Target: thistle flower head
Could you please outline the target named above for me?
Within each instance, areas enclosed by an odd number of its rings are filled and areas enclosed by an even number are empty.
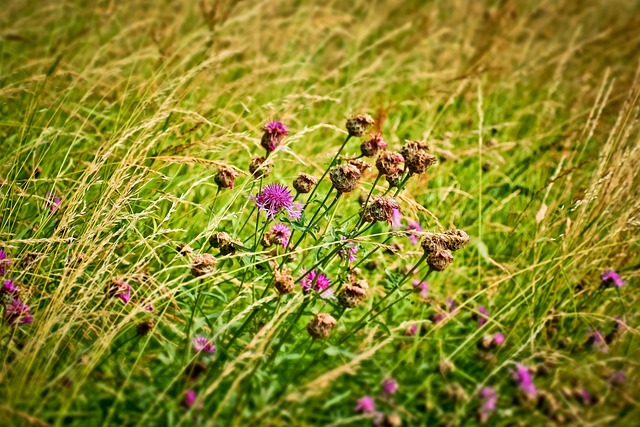
[[[264,149],[269,153],[275,150],[281,143],[284,137],[288,134],[288,130],[286,126],[279,121],[271,121],[264,125],[262,129],[264,133],[261,140],[261,144]]]
[[[382,150],[386,150],[387,144],[383,139],[381,133],[374,133],[376,134],[371,134],[370,139],[361,143],[360,147],[362,155],[366,157],[371,157],[375,156],[378,152]]]
[[[221,188],[229,188],[233,189],[234,185],[234,181],[237,177],[238,173],[233,170],[232,168],[228,167],[221,167],[216,175],[214,179],[216,184]]]
[[[215,352],[216,348],[215,344],[208,338],[204,336],[196,336],[193,340],[193,347],[196,353],[207,353],[211,354]]]
[[[194,390],[190,389],[189,389],[185,391],[185,392],[182,404],[185,408],[190,409],[194,404],[197,398],[197,394]]]
[[[482,400],[482,404],[479,410],[480,423],[486,423],[497,407],[498,395],[494,388],[490,387],[482,387],[479,392],[480,399]]]
[[[338,295],[338,303],[342,306],[346,308],[351,308],[355,307],[359,305],[366,299],[368,290],[368,283],[364,280],[359,280],[354,283],[346,284],[342,291]]]
[[[349,242],[341,249],[339,249],[337,253],[340,259],[344,259],[348,257],[348,263],[354,262],[357,258],[357,254],[359,249],[359,245],[357,243]],[[346,240],[346,236],[341,236],[342,241]]]
[[[301,215],[303,206],[301,203],[293,201],[293,197],[287,186],[277,183],[268,184],[257,196],[250,196],[254,201],[257,208],[262,211],[266,212],[269,219],[272,219],[284,210],[290,218],[295,221],[299,219]]]
[[[285,248],[288,244],[291,234],[291,229],[287,225],[280,223],[274,225],[270,233],[270,240],[275,243],[280,245]]]
[[[394,218],[394,211],[399,209],[399,204],[393,197],[375,196],[368,206],[364,207],[361,213],[363,221],[367,222],[384,221],[392,225]]]
[[[363,174],[368,171],[372,168],[370,164],[360,159],[352,159],[348,161],[348,163],[354,166],[359,170],[361,174]]]
[[[4,275],[6,271],[6,268],[10,265],[11,261],[9,258],[8,254],[4,250],[0,249],[0,275]]]
[[[427,298],[428,297],[429,287],[428,283],[425,281],[414,280],[413,283],[414,290],[415,290],[421,294],[419,295],[423,298]]]
[[[322,313],[314,316],[314,318],[310,320],[306,327],[307,330],[310,336],[316,339],[323,339],[328,337],[334,327],[336,326],[337,322],[330,314],[326,313]]]
[[[442,236],[442,240],[445,247],[449,250],[453,252],[458,250],[469,244],[470,238],[468,234],[462,230],[456,229],[454,230],[447,230]]]
[[[54,194],[55,193],[48,192],[45,200],[44,207],[45,209],[49,209],[51,212],[55,212],[59,207],[61,203],[61,198]]]
[[[5,319],[8,324],[14,326],[22,324],[31,324],[33,320],[30,307],[26,304],[22,302],[19,298],[13,298],[11,302],[5,305]]]
[[[401,148],[401,153],[404,158],[407,169],[413,174],[423,174],[431,166],[436,162],[436,157],[427,153],[428,147],[426,143],[419,141],[407,141],[405,145]]]
[[[376,162],[376,167],[381,175],[392,176],[400,173],[402,169],[402,165],[405,161],[402,155],[398,153],[386,151],[380,153]]]
[[[252,158],[249,167],[250,172],[255,178],[266,177],[270,175],[271,169],[271,164],[266,162],[266,157],[262,156],[257,156],[259,157]]]
[[[300,173],[293,182],[293,187],[298,193],[305,194],[310,192],[314,186],[316,186],[318,182],[316,178],[310,174],[304,173]]]
[[[415,336],[418,330],[418,327],[416,323],[409,325],[405,332],[405,335],[410,336]]]
[[[357,115],[353,115],[348,118],[346,122],[346,127],[348,132],[350,136],[355,137],[359,137],[365,134],[370,127],[374,124],[374,119],[367,114],[361,114]]]
[[[194,258],[191,265],[191,272],[193,276],[198,277],[213,273],[215,270],[215,265],[216,259],[212,255],[207,253],[203,253],[196,256]]]
[[[111,288],[111,292],[113,296],[118,298],[122,300],[126,305],[130,301],[131,291],[131,287],[126,281],[122,280],[115,280]]]
[[[375,402],[373,398],[369,396],[364,396],[357,401],[357,404],[354,409],[356,411],[365,414],[370,414],[375,413]]]
[[[325,274],[319,273],[315,270],[311,270],[302,277],[300,284],[304,293],[307,294],[313,290],[317,292],[321,293],[329,288],[330,284],[330,280]]]
[[[516,363],[516,369],[513,373],[514,379],[518,384],[520,389],[528,396],[534,397],[533,396],[537,395],[538,391],[533,382],[533,376],[528,368],[524,365],[520,363]]]
[[[386,378],[382,383],[382,390],[383,394],[387,395],[391,395],[397,392],[399,388],[399,385],[397,381],[393,378]]]
[[[433,270],[440,271],[444,271],[453,261],[453,256],[449,250],[440,248],[440,249],[435,251],[428,254],[426,259],[427,263]]]
[[[190,256],[193,254],[193,250],[188,244],[182,243],[180,243],[176,245],[176,250],[180,255],[185,256]]]
[[[274,284],[278,292],[282,295],[292,293],[295,289],[295,285],[294,280],[291,274],[291,270],[287,266],[283,266],[280,270],[274,270]]]
[[[0,288],[0,293],[4,294],[8,294],[10,295],[14,294],[18,292],[18,287],[15,283],[15,282],[9,279],[4,281],[2,288]]]
[[[604,286],[610,286],[612,285],[618,288],[625,286],[628,283],[622,279],[620,275],[616,272],[612,270],[605,270],[601,275],[601,281]]]
[[[504,344],[506,340],[506,339],[503,333],[499,332],[498,331],[495,335],[494,333],[492,344],[495,346],[500,346]]]
[[[486,324],[489,313],[485,306],[480,306],[478,309],[479,316],[478,317],[478,326],[481,327],[485,324]]]
[[[419,236],[417,233],[423,232],[423,230],[419,222],[415,221],[410,221],[406,227],[405,229],[410,232],[409,233],[409,238],[412,244],[415,245],[419,242]]]
[[[361,174],[360,170],[356,166],[349,164],[343,164],[332,167],[330,170],[330,179],[333,185],[339,193],[348,193],[354,190],[356,187]]]
[[[139,322],[136,326],[136,334],[141,337],[146,336],[152,331],[155,325],[155,323],[153,319],[148,319],[150,320],[146,320]]]

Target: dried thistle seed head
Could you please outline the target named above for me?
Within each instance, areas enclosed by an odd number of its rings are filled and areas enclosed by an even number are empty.
[[[402,177],[402,173],[398,171],[398,173],[392,175],[388,175],[387,174],[386,179],[389,185],[389,187],[398,187],[399,184]]]
[[[274,242],[273,242],[271,233],[267,232],[268,233],[264,233],[262,237],[261,243],[264,248],[268,248],[272,246]]]
[[[221,188],[229,188],[233,189],[234,185],[234,181],[239,174],[232,169],[228,167],[221,167],[218,171],[214,179],[217,185]]]
[[[191,267],[191,272],[193,276],[198,277],[206,275],[215,272],[215,259],[212,255],[207,253],[202,254],[198,255],[193,259]]]
[[[267,158],[263,156],[259,156],[251,159],[249,169],[251,174],[257,178],[270,176],[271,168],[271,164],[265,162]]]
[[[372,134],[370,139],[361,143],[360,147],[362,156],[368,157],[372,157],[376,155],[380,150],[385,150],[387,147],[387,143],[383,139],[381,133],[375,133],[377,134]]]
[[[190,256],[194,253],[193,252],[192,248],[187,244],[183,243],[179,243],[176,247],[177,252],[181,255],[184,256]]]
[[[427,153],[428,147],[426,143],[419,141],[407,141],[401,150],[401,154],[403,155],[407,169],[413,174],[422,174],[431,166],[436,162],[435,156]]]
[[[346,308],[352,308],[357,306],[365,300],[367,296],[368,285],[366,281],[361,280],[353,284],[347,284],[338,295],[338,303],[342,306]]]
[[[220,246],[219,251],[220,249],[220,254],[224,256],[229,255],[233,255],[237,250],[237,246],[235,245],[239,244],[239,241],[233,239],[230,243],[223,245]]]
[[[282,123],[278,121],[269,121],[263,128],[264,133],[261,139],[261,144],[264,149],[269,153],[275,150],[279,146],[286,135],[288,135],[288,130],[286,126]]]
[[[209,244],[214,248],[219,248],[226,245],[230,244],[232,241],[231,237],[225,232],[217,232],[213,234],[212,234],[209,239]]]
[[[371,165],[364,161],[360,159],[353,159],[348,161],[348,163],[356,167],[360,172],[362,174],[371,169]]]
[[[373,118],[367,114],[362,114],[358,115],[353,115],[348,118],[346,122],[346,127],[348,132],[350,136],[355,137],[359,137],[365,134],[370,127],[374,124]]]
[[[393,217],[393,213],[395,209],[399,210],[399,206],[396,200],[392,197],[375,196],[370,204],[362,210],[361,215],[364,222],[384,221],[391,224]]]
[[[444,271],[453,261],[453,256],[449,250],[442,248],[428,254],[426,260],[428,265],[433,269],[437,271]]]
[[[138,336],[145,336],[149,334],[153,329],[155,325],[155,321],[152,319],[151,319],[139,322],[136,326],[136,332]]]
[[[448,359],[444,359],[438,364],[438,369],[441,374],[445,376],[449,374],[450,373],[455,371],[455,365]]]
[[[310,320],[306,327],[308,332],[311,337],[318,339],[322,339],[327,338],[337,323],[336,319],[327,313],[322,313],[320,314],[316,314],[314,318]]]
[[[353,191],[356,187],[361,174],[358,168],[350,164],[341,164],[331,168],[330,173],[330,178],[333,185],[339,193],[347,193]]]
[[[25,255],[20,264],[22,268],[26,268],[32,264],[37,260],[38,256],[38,254],[33,252],[30,252]]]
[[[451,230],[445,231],[443,238],[443,242],[446,248],[452,251],[456,251],[469,244],[470,238],[468,234],[462,230],[455,229],[457,230]]]
[[[395,175],[401,172],[404,159],[402,155],[398,153],[393,152],[383,151],[378,157],[376,164],[376,168],[378,169],[379,173],[386,176]]]
[[[442,249],[446,249],[443,239],[441,234],[429,232],[426,232],[421,242],[421,245],[425,254],[429,254],[438,250]]]
[[[379,266],[377,262],[372,260],[366,263],[364,267],[368,270],[371,271],[378,269]]]
[[[293,186],[295,190],[299,193],[305,194],[310,192],[315,185],[317,185],[317,179],[313,176],[309,174],[305,173],[300,173],[293,182]]]
[[[294,280],[291,274],[291,270],[287,267],[283,265],[282,270],[278,271],[278,270],[274,271],[275,283],[275,287],[279,293],[283,295],[288,294],[294,291],[295,287]]]

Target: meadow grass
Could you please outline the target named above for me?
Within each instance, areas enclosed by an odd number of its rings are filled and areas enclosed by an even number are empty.
[[[18,0],[6,3],[0,15],[0,247],[10,259],[1,281],[14,280],[33,315],[32,324],[10,325],[5,304],[0,332],[0,425],[369,425],[373,423],[415,425],[478,425],[482,420],[483,387],[493,387],[498,398],[487,425],[637,425],[639,397],[638,285],[640,208],[640,57],[640,3],[626,0],[562,1],[287,1],[83,2]],[[403,231],[378,221],[355,237],[361,198],[385,193],[387,185],[374,169],[364,173],[356,190],[334,199],[328,175],[308,202],[300,222],[277,217],[294,230],[288,250],[261,247],[261,233],[273,226],[249,199],[271,182],[290,186],[300,171],[322,177],[347,136],[345,118],[358,113],[370,113],[392,152],[400,150],[406,140],[424,140],[437,161],[425,174],[411,177],[397,197],[404,221],[417,220],[425,231],[465,230],[472,239],[444,272],[432,272],[422,260],[424,250]],[[273,286],[274,271],[287,264],[295,280],[316,265],[338,286],[348,283],[355,264],[370,287],[365,303],[349,310],[315,293],[278,295]],[[250,159],[262,154],[262,126],[271,119],[286,123],[290,132],[269,158],[271,174],[261,179],[249,174]],[[310,338],[305,326],[316,313],[331,313],[338,323],[326,340]],[[239,250],[226,256],[210,246],[209,237],[222,230],[238,241]],[[206,252],[216,256],[215,270],[197,278],[192,275],[193,257]],[[538,394],[529,397],[513,378],[518,363],[530,370]],[[342,235],[360,246],[353,264],[337,256]],[[233,189],[216,186],[215,175],[228,166],[239,174]],[[217,347],[213,354],[194,353],[192,338],[205,335]],[[349,138],[337,161],[357,156],[364,138]],[[627,283],[624,287],[604,286],[600,274],[615,269]],[[113,297],[114,279],[131,284],[129,302]],[[375,398],[375,413],[354,410],[364,395]],[[483,338],[504,333],[503,345],[482,347]],[[428,294],[415,292],[411,283],[428,275]],[[380,384],[393,377],[400,387],[385,395]],[[196,402],[185,405],[185,390],[194,390]],[[194,255],[180,255],[178,245],[189,245]]]

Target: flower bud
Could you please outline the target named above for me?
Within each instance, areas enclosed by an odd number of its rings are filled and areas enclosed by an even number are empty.
[[[271,168],[271,164],[265,162],[267,157],[261,156],[252,159],[249,168],[251,174],[257,178],[270,176]]]
[[[331,168],[330,173],[330,178],[333,185],[339,193],[347,193],[353,191],[356,187],[361,174],[358,168],[349,164],[341,164]]]
[[[426,143],[419,141],[407,141],[401,150],[401,154],[403,155],[407,169],[413,174],[423,174],[431,166],[436,163],[436,157],[425,152],[428,148]]]
[[[401,165],[404,163],[404,159],[402,155],[398,153],[385,151],[378,156],[378,158],[376,162],[376,166],[380,174],[388,176],[393,175],[400,173],[402,169]]]
[[[284,124],[278,121],[269,121],[263,128],[264,133],[261,140],[261,144],[264,149],[269,153],[275,150],[281,143],[284,138],[284,136],[288,135],[288,130]]]
[[[291,271],[287,266],[283,266],[281,271],[274,271],[275,281],[275,286],[277,290],[281,295],[288,294],[294,291],[295,287],[294,279],[291,275]]]
[[[317,339],[324,339],[328,337],[334,327],[336,326],[337,322],[330,314],[326,313],[322,313],[320,314],[316,314],[314,318],[310,320],[306,327],[307,330],[310,336]]]
[[[215,268],[215,259],[212,255],[207,253],[202,254],[198,255],[193,259],[191,267],[191,272],[193,276],[198,277],[206,275],[214,272]]]
[[[297,177],[293,182],[293,186],[295,190],[299,193],[305,194],[310,192],[315,185],[317,185],[317,179],[313,176],[309,174],[304,173],[300,173]]]
[[[346,127],[350,136],[355,137],[359,137],[365,134],[365,133],[374,123],[373,118],[367,114],[362,114],[360,115],[354,115],[349,117],[346,122]]]
[[[234,181],[239,174],[232,169],[228,167],[221,167],[218,172],[214,179],[217,185],[221,188],[229,188],[233,189],[234,185]]]
[[[385,150],[387,147],[387,143],[383,139],[381,133],[375,133],[377,134],[372,134],[370,139],[361,143],[360,147],[362,156],[368,157],[372,157],[376,155],[380,150]]]

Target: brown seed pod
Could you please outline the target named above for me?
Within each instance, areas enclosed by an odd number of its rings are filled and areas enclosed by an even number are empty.
[[[453,256],[449,250],[445,249],[440,249],[435,251],[428,254],[426,260],[428,265],[433,269],[437,271],[444,271],[453,261]]]
[[[271,164],[265,162],[267,157],[262,156],[252,158],[249,168],[251,174],[257,178],[270,176],[271,168]]]
[[[436,163],[436,157],[427,153],[428,148],[426,143],[419,141],[407,141],[401,150],[401,154],[403,155],[407,169],[413,174],[423,174],[431,166]]]
[[[149,319],[141,322],[136,325],[136,332],[138,336],[145,336],[149,334],[153,329],[155,325],[155,321],[153,319]]]
[[[283,295],[288,294],[294,291],[295,287],[294,279],[291,275],[291,270],[287,267],[283,265],[282,271],[274,271],[275,281],[275,286],[278,292]]]
[[[323,339],[327,338],[337,323],[336,319],[327,313],[322,313],[320,314],[316,314],[314,318],[310,320],[306,327],[307,330],[310,336],[317,339]]]
[[[386,179],[389,185],[389,187],[398,187],[399,184],[402,177],[402,173],[398,171],[398,173],[392,175],[388,175],[387,174]]]
[[[194,253],[193,252],[192,248],[187,244],[183,243],[179,243],[176,247],[177,252],[181,255],[184,256],[190,256]]]
[[[395,175],[401,172],[404,159],[402,155],[398,153],[386,151],[383,151],[378,157],[376,164],[376,168],[378,169],[379,173],[386,176]]]
[[[370,204],[361,211],[361,215],[364,222],[384,221],[391,224],[393,217],[393,213],[394,209],[399,209],[399,205],[396,200],[392,197],[375,196]]]
[[[191,267],[191,272],[193,276],[198,277],[212,273],[215,271],[215,263],[216,259],[212,255],[207,253],[202,254],[198,255],[193,259]]]
[[[374,124],[373,118],[367,114],[362,114],[358,115],[354,115],[349,117],[346,122],[346,127],[348,132],[350,136],[355,137],[359,137],[365,134],[370,127]]]
[[[429,232],[426,232],[421,242],[421,245],[425,254],[429,254],[438,250],[446,248],[441,234]]]
[[[386,149],[387,143],[383,139],[381,133],[375,133],[377,134],[372,134],[370,139],[361,143],[360,147],[362,156],[368,157],[372,157],[376,155],[380,150]]]
[[[353,284],[347,284],[338,295],[338,303],[342,306],[346,308],[351,308],[355,307],[359,305],[366,299],[367,295],[368,285],[365,280],[360,280]]]
[[[349,164],[343,164],[332,167],[330,171],[330,178],[333,185],[339,193],[347,193],[353,191],[356,187],[361,174],[358,168]]]
[[[451,230],[445,231],[443,238],[443,242],[446,248],[452,251],[456,251],[469,244],[470,238],[468,234],[462,230],[455,229],[457,230]]]
[[[214,179],[217,185],[221,188],[229,188],[233,189],[234,185],[234,181],[239,174],[232,169],[228,167],[221,167],[218,171]]]
[[[317,185],[317,179],[313,176],[309,174],[304,173],[300,173],[297,177],[293,182],[293,186],[295,190],[299,193],[305,194],[310,192],[315,185]]]

